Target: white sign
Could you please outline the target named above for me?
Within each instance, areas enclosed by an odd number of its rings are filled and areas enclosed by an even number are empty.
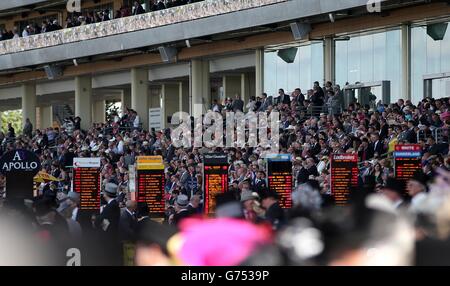
[[[73,165],[74,168],[100,168],[101,164],[101,158],[74,158]]]
[[[153,108],[149,109],[149,129],[153,128],[157,131],[162,129],[163,122],[162,113],[163,115],[161,108]]]

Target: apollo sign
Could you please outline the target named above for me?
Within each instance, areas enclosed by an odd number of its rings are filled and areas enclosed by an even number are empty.
[[[39,172],[41,168],[41,164],[39,159],[36,154],[30,151],[24,150],[15,150],[7,153],[0,158],[0,172],[6,175],[11,174],[26,175],[35,176]]]

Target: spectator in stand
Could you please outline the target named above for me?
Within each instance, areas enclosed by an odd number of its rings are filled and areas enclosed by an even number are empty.
[[[25,124],[23,128],[23,134],[29,138],[33,138],[32,137],[33,126],[29,118],[27,118]]]
[[[135,1],[134,0],[133,11],[132,15],[137,15],[145,13],[145,11],[143,7],[139,2],[140,1]]]

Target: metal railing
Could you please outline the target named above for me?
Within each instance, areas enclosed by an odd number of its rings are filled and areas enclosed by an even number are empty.
[[[334,115],[341,114],[342,112],[342,108],[340,107],[330,107],[329,105],[325,104],[322,106],[317,106],[301,107],[297,108],[297,112],[300,113],[300,118],[303,119],[307,119],[313,117],[317,117],[321,115],[319,114]]]
[[[289,1],[287,0],[206,0],[204,1],[175,7],[153,12],[132,16],[71,28],[19,38],[4,41],[0,41],[0,55],[16,53],[31,50],[55,46],[116,35],[131,32],[148,29],[205,18],[264,6]]]
[[[440,127],[441,128],[436,128],[429,130],[431,131],[431,135],[435,140],[437,144],[445,143],[449,143],[448,142],[449,129],[448,128]],[[426,134],[425,134],[424,130],[419,130],[419,132],[417,132],[417,140],[418,142],[421,140],[426,140],[427,138]]]

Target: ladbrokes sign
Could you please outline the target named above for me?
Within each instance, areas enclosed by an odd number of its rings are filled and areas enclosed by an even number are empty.
[[[0,172],[7,175],[13,174],[22,175],[27,175],[34,176],[38,173],[41,168],[41,164],[39,158],[32,152],[25,150],[15,150],[7,153],[4,156],[0,158]]]

